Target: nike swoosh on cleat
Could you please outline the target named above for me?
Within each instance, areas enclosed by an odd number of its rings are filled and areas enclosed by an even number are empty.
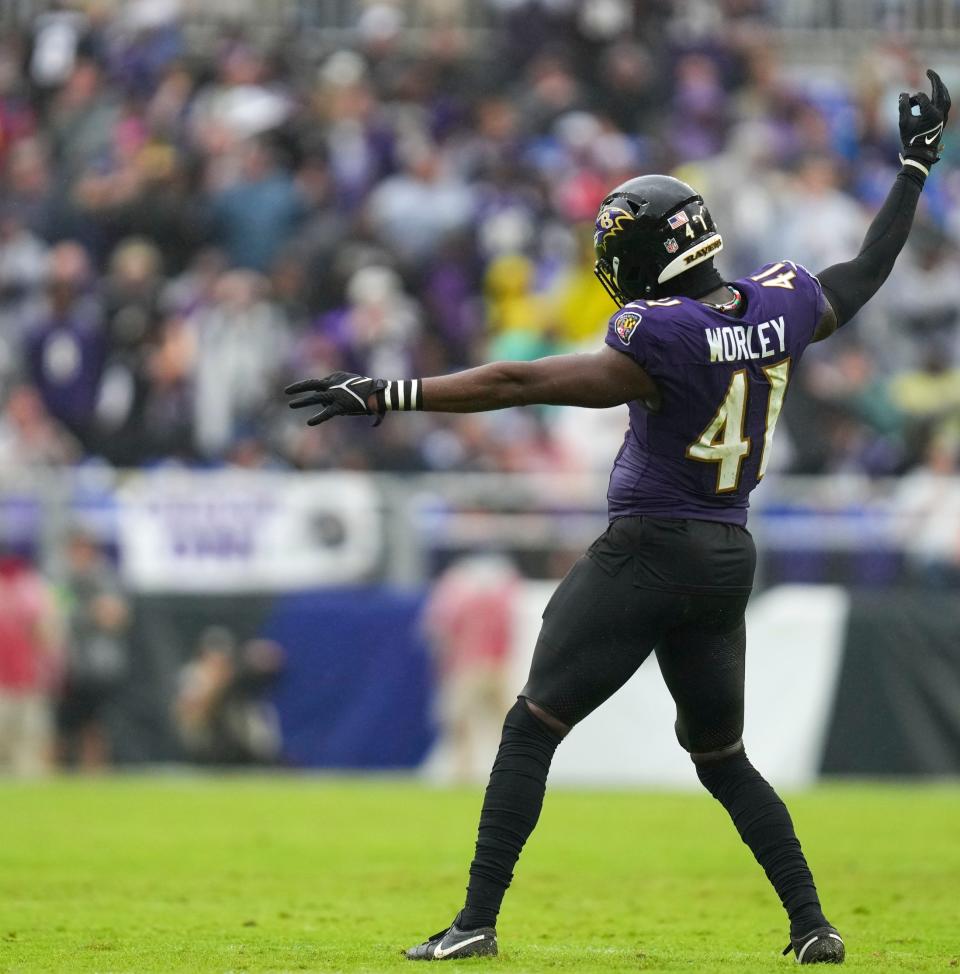
[[[484,939],[484,935],[482,934],[462,941],[447,948],[442,948],[442,942],[435,947],[434,954],[434,959],[442,959],[470,944]]]
[[[797,954],[797,962],[802,964],[808,948],[821,939],[821,935],[815,935],[806,943],[803,946]],[[828,937],[836,940],[843,946],[843,939],[837,934],[832,932],[826,935]]]
[[[810,939],[797,954],[797,962],[801,964],[808,948],[819,940],[819,934]]]

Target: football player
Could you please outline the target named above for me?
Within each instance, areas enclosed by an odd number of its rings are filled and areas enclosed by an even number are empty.
[[[661,174],[638,177],[615,188],[601,203],[595,227],[596,276],[621,308],[610,320],[604,347],[594,353],[562,355],[529,362],[499,362],[437,378],[385,380],[340,372],[289,386],[293,408],[319,407],[311,426],[341,415],[383,415],[389,411],[478,412],[532,403],[602,408],[629,403],[630,426],[609,480],[609,528],[574,566],[546,606],[528,680],[505,720],[500,746],[486,790],[465,905],[451,925],[405,953],[409,959],[444,959],[497,954],[496,919],[521,849],[537,822],[553,753],[566,734],[625,683],[653,651],[677,708],[676,733],[705,788],[723,805],[779,896],[789,918],[791,949],[800,963],[843,962],[845,945],[824,911],[785,804],[747,758],[742,740],[745,649],[744,612],[754,576],[755,549],[746,525],[749,494],[764,475],[787,389],[808,343],[822,341],[851,319],[887,278],[907,238],[921,191],[939,152],[951,101],[942,80],[931,69],[932,94],[900,95],[901,168],[856,257],[813,274],[789,259],[778,259],[735,281],[723,281],[713,263],[723,241],[701,197],[687,184]]]

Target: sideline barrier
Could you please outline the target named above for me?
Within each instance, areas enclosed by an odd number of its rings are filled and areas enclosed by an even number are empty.
[[[803,787],[823,774],[960,774],[960,607],[952,597],[907,591],[851,594],[837,586],[778,586],[756,597],[749,608],[745,740],[754,763],[780,787]],[[168,716],[178,671],[205,625],[228,622],[242,638],[260,634],[279,642],[286,651],[287,667],[274,695],[283,731],[285,763],[310,768],[413,769],[428,759],[435,734],[431,718],[435,688],[432,660],[418,625],[425,592],[379,585],[260,596],[139,596],[136,602],[135,654],[127,688],[117,707],[118,757],[127,762],[172,760],[178,756]],[[572,732],[558,752],[551,776],[557,783],[697,787],[692,766],[673,737],[674,709],[652,657],[625,687]],[[542,610],[555,585],[551,581],[524,583],[509,677],[511,691],[523,685]]]

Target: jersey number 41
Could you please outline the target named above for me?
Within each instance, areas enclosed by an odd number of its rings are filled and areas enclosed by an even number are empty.
[[[734,372],[720,407],[698,439],[687,448],[686,454],[690,459],[717,464],[716,493],[728,493],[738,490],[742,465],[752,450],[751,438],[744,433],[748,397],[749,383],[747,369]],[[776,364],[763,368],[769,387],[763,446],[757,480],[761,479],[765,473],[776,425],[783,405],[790,369],[790,358]]]

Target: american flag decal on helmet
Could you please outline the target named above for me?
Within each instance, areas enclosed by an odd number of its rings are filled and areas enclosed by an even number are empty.
[[[680,212],[673,214],[667,218],[667,222],[670,228],[675,230],[689,222],[687,214],[681,210]]]

